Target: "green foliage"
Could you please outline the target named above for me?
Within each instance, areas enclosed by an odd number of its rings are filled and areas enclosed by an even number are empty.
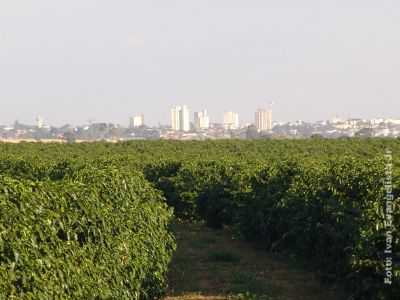
[[[288,252],[308,260],[326,280],[343,280],[349,287],[354,299],[397,299],[400,292],[399,248],[400,200],[400,143],[398,139],[311,139],[307,140],[212,141],[194,142],[160,141],[111,144],[102,143],[61,145],[22,144],[18,145],[0,144],[0,287],[8,293],[25,298],[34,298],[48,291],[54,299],[61,295],[87,297],[95,288],[98,298],[143,298],[160,296],[165,285],[164,276],[173,245],[167,230],[170,213],[163,203],[163,197],[153,189],[160,190],[177,217],[192,220],[203,220],[212,228],[230,227],[236,235],[260,244],[270,251]],[[393,285],[383,285],[386,240],[384,222],[384,181],[385,176],[383,156],[387,147],[393,151],[393,254],[394,264]],[[126,270],[119,265],[121,240],[120,235],[129,246],[131,267]],[[142,259],[136,258],[135,253],[145,253]],[[69,261],[79,269],[80,273],[68,265]]]
[[[169,234],[168,229],[171,213],[164,203],[162,196],[150,186],[139,173],[122,171],[115,167],[87,167],[71,173],[62,180],[53,181],[47,180],[37,181],[0,176],[0,298],[10,299],[152,299],[160,297],[164,292],[166,286],[165,277],[172,252],[175,246],[173,237]]]
[[[259,243],[271,251],[289,252],[310,260],[326,281],[343,280],[348,286],[355,299],[395,299],[399,289],[398,264],[395,264],[395,283],[391,286],[383,285],[385,273],[384,266],[385,233],[383,212],[385,208],[383,181],[385,177],[383,156],[385,147],[381,148],[380,156],[375,156],[374,148],[377,141],[364,142],[364,149],[358,148],[360,141],[349,139],[347,148],[340,148],[341,141],[331,141],[317,140],[315,148],[306,149],[309,145],[293,144],[292,147],[283,148],[282,158],[278,159],[275,155],[263,161],[240,161],[221,156],[221,160],[203,159],[185,162],[170,180],[174,193],[174,201],[178,206],[182,216],[205,219],[207,226],[217,229],[226,226],[231,226],[236,234],[251,241]],[[400,253],[399,230],[400,218],[399,209],[394,209],[393,230],[393,255],[396,259]],[[398,161],[395,156],[394,196],[395,208],[399,207],[399,192]],[[299,150],[313,155],[308,157],[299,155]],[[399,145],[394,143],[390,146],[395,152]],[[321,153],[319,147],[327,151],[320,156],[316,156]],[[291,154],[289,159],[284,155]]]

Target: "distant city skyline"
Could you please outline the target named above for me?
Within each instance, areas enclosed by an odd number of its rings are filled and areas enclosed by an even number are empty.
[[[269,119],[275,123],[281,123],[301,121],[313,123],[320,121],[333,121],[337,119],[345,120],[356,119],[372,120],[377,119],[389,119],[400,120],[400,115],[393,115],[392,117],[382,116],[364,117],[360,116],[332,114],[329,118],[321,118],[305,119],[297,118],[289,120],[287,119],[277,119],[275,116],[275,111],[269,105],[259,106],[253,109],[250,118],[244,119],[241,113],[226,109],[224,110],[218,115],[213,114],[208,108],[204,107],[198,110],[194,110],[189,106],[184,104],[182,105],[174,105],[164,112],[164,118],[165,122],[154,120],[151,122],[146,121],[149,119],[144,113],[139,113],[135,112],[127,115],[121,122],[110,119],[87,118],[80,122],[75,123],[70,121],[60,122],[51,122],[51,117],[49,118],[41,114],[31,116],[25,120],[21,119],[15,119],[5,123],[1,118],[0,121],[0,125],[11,125],[16,122],[32,125],[33,124],[42,124],[38,127],[45,125],[57,126],[68,125],[77,126],[92,123],[106,123],[115,124],[128,127],[136,127],[141,125],[152,126],[156,126],[160,125],[165,126],[171,126],[171,112],[178,107],[184,107],[188,110],[188,114],[186,117],[190,123],[196,126],[196,113],[201,113],[206,112],[208,124],[215,123],[222,124],[222,125],[226,123],[226,118],[231,119],[236,117],[238,125],[252,124],[257,126],[258,120],[257,114],[261,111],[266,111],[269,115]],[[233,116],[229,114],[234,114],[237,116]]]
[[[24,110],[18,111],[4,115],[4,110],[0,109],[0,125],[4,125],[11,124],[17,121],[22,123],[31,124],[35,123],[38,116],[42,117],[45,121],[53,125],[59,126],[67,124],[76,125],[92,122],[107,122],[124,125],[128,125],[132,116],[142,114],[146,116],[146,124],[151,126],[162,125],[166,125],[170,124],[170,112],[172,106],[166,106],[164,112],[157,109],[153,112],[149,110],[132,109],[130,112],[128,108],[121,107],[120,112],[114,112],[109,114],[103,113],[96,115],[88,113],[86,117],[77,118],[74,113],[66,114],[61,117],[57,117],[59,113],[53,113],[48,109],[44,109],[35,114]],[[274,114],[274,121],[288,122],[300,120],[308,122],[314,122],[324,120],[330,120],[335,118],[348,119],[356,118],[365,119],[374,119],[378,118],[395,119],[400,119],[400,110],[396,109],[385,114],[374,113],[348,112],[331,112],[321,115],[314,114],[308,118],[303,114],[293,115],[293,118],[284,115],[283,110],[276,106],[273,108]],[[229,109],[221,109],[218,111],[214,111],[208,107],[205,107],[209,113],[209,118],[211,123],[223,123],[223,117],[225,112],[230,111],[236,111],[239,115],[240,123],[250,123],[254,121],[254,114],[257,107],[266,107],[268,104],[255,106],[244,111]],[[204,105],[196,105],[197,109],[193,109],[192,106],[189,106],[191,113],[189,118],[193,121],[192,113],[203,110]],[[48,111],[48,114],[42,113]]]
[[[69,123],[73,125],[83,124],[90,120],[128,125],[131,115],[144,113],[148,125],[169,124],[169,111],[174,104],[185,103],[194,112],[207,108],[211,122],[222,122],[224,111],[229,110],[239,113],[242,122],[252,122],[256,108],[274,102],[274,120],[287,121],[303,120],[308,121],[327,120],[337,115],[343,118],[400,118],[400,90],[398,86],[400,75],[400,21],[400,2],[395,0],[303,1],[288,0],[276,1],[195,0],[139,1],[74,0],[59,2],[50,0],[22,1],[2,0],[0,4],[0,124],[9,124],[17,120],[24,123],[35,123],[36,116],[40,115],[48,122],[57,126]]]
[[[75,126],[62,126],[58,127],[48,123],[40,115],[36,119],[36,124],[25,124],[17,123],[7,126],[0,125],[0,142],[18,143],[23,141],[28,142],[66,142],[101,141],[105,140],[111,142],[133,140],[164,139],[187,140],[226,139],[288,138],[310,138],[314,137],[327,138],[360,137],[400,137],[400,119],[334,119],[315,122],[305,122],[301,121],[289,122],[272,122],[272,111],[264,108],[258,108],[254,115],[254,122],[248,123],[240,122],[238,113],[230,111],[225,112],[223,123],[210,123],[207,110],[192,113],[194,118],[190,121],[190,108],[185,105],[176,105],[170,111],[171,122],[169,125],[150,127],[146,125],[144,114],[132,116],[128,127],[121,124],[114,124],[110,122],[92,122]]]

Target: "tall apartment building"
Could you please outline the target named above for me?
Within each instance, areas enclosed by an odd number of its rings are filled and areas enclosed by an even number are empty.
[[[135,128],[139,127],[144,126],[144,116],[142,113],[141,115],[137,115],[130,118],[130,128]]]
[[[271,110],[259,109],[255,112],[255,125],[258,131],[271,131],[272,129],[272,112]]]
[[[171,109],[171,126],[172,130],[179,131],[190,131],[190,119],[188,106],[185,105],[181,106],[176,106]]]
[[[224,118],[223,122],[225,130],[226,129],[238,129],[239,127],[239,118],[238,113],[237,113],[230,111],[224,113]]]
[[[36,126],[40,129],[44,127],[45,123],[44,119],[40,116],[37,116],[36,121]]]
[[[207,110],[202,110],[204,111],[196,112],[194,114],[194,124],[196,129],[208,129],[210,125],[210,121],[209,117],[207,113]]]

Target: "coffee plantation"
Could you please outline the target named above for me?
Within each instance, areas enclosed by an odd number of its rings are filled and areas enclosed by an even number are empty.
[[[194,142],[160,141],[129,142],[114,144],[101,143],[56,145],[28,144],[0,144],[0,299],[153,299],[162,297],[167,285],[166,276],[170,260],[176,246],[168,227],[173,217],[194,222],[202,221],[215,230],[228,226],[236,237],[256,244],[267,251],[277,252],[305,259],[320,275],[321,281],[342,282],[348,287],[349,299],[400,299],[399,240],[400,208],[400,141],[392,139],[359,139],[319,140],[212,141]],[[393,281],[391,285],[384,285],[386,233],[385,216],[385,165],[384,154],[386,149],[391,149],[393,156],[393,210],[392,235]]]

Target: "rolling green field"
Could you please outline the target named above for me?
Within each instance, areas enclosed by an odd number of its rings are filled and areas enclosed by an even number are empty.
[[[184,142],[173,141],[129,142],[116,144],[96,143],[59,145],[53,144],[0,144],[0,299],[158,299],[166,296],[170,299],[295,299],[400,299],[400,245],[399,236],[400,214],[400,139],[347,139],[335,140],[311,139],[306,140],[222,141]],[[387,246],[385,219],[387,215],[385,182],[389,160],[384,154],[391,149],[393,169],[392,180],[393,210],[391,254],[384,254]],[[391,285],[385,284],[385,257],[392,257]]]

